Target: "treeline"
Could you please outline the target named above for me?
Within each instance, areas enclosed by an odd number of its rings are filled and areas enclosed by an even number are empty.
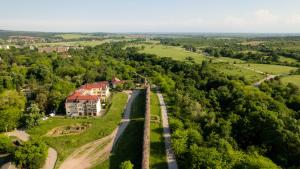
[[[121,54],[115,55],[117,51],[122,50],[122,44],[115,44],[106,48],[112,48],[110,55],[115,57],[136,68],[137,72],[151,78],[154,83],[160,85],[168,97],[169,112],[171,113],[171,121],[173,140],[173,147],[179,162],[180,168],[254,168],[296,168],[300,166],[299,157],[300,152],[298,148],[300,146],[299,113],[298,109],[290,105],[290,102],[281,102],[273,98],[270,93],[261,91],[254,87],[246,85],[242,78],[225,76],[212,68],[208,62],[204,62],[200,65],[194,64],[194,65],[172,60],[168,58],[159,58],[155,56],[146,54],[138,54],[134,48],[129,48]],[[299,105],[295,98],[293,105]]]
[[[106,80],[110,80],[115,76],[121,79],[130,80],[135,76],[133,68],[108,56],[106,58],[105,50],[96,50],[92,48],[87,48],[83,50],[71,50],[69,54],[71,58],[57,53],[39,53],[28,48],[20,49],[13,49],[7,50],[0,50],[0,132],[4,132],[12,130],[16,128],[30,128],[34,126],[39,125],[43,116],[50,113],[64,114],[64,103],[67,96],[76,88],[85,83]],[[37,169],[42,167],[47,156],[47,146],[43,141],[34,139],[22,144],[15,142],[6,136],[0,134],[0,154],[11,154],[7,157],[16,163],[18,167],[23,168]],[[123,85],[122,87],[132,87],[130,82]]]
[[[219,38],[205,37],[201,37],[195,38],[192,37],[188,38],[159,38],[161,44],[175,46],[181,46],[187,50],[195,52],[198,51],[202,51],[212,56],[217,57],[227,57],[239,59],[254,63],[275,64],[290,66],[300,67],[300,63],[295,62],[291,62],[281,61],[279,57],[284,57],[296,59],[298,61],[300,61],[300,51],[292,48],[293,46],[297,46],[299,38],[297,37],[273,38],[248,38],[250,39],[242,38]],[[253,45],[250,43],[253,42]],[[291,49],[288,48],[291,47]]]
[[[216,168],[300,168],[300,162],[300,134],[299,109],[298,88],[294,86],[285,86],[278,84],[284,90],[279,90],[271,84],[259,89],[248,85],[243,77],[229,76],[222,74],[207,62],[200,64],[191,64],[173,60],[169,58],[162,58],[152,55],[139,53],[137,48],[124,48],[125,42],[120,43],[108,43],[94,47],[88,47],[83,50],[73,50],[69,53],[72,57],[65,58],[57,53],[46,54],[26,49],[14,49],[0,52],[1,61],[0,66],[1,73],[0,88],[0,129],[4,131],[17,127],[24,123],[28,126],[38,124],[36,114],[46,114],[52,112],[63,113],[63,104],[66,96],[76,88],[84,83],[110,79],[114,76],[124,79],[135,80],[138,74],[148,77],[151,82],[160,86],[167,95],[173,139],[172,144],[181,169]]]
[[[64,102],[66,97],[76,88],[83,84],[103,80],[111,80],[114,76],[125,80],[130,79],[134,75],[133,68],[105,57],[104,51],[96,51],[89,48],[82,50],[74,50],[70,51],[71,58],[66,58],[62,55],[55,53],[48,54],[30,50],[27,48],[23,49],[0,50],[0,122],[0,131],[8,131],[17,127],[21,127],[25,125],[25,127],[32,126],[35,122],[38,115],[48,114],[54,112],[58,114],[64,114]],[[32,107],[36,107],[38,111],[28,112]],[[33,122],[30,124],[27,122]]]

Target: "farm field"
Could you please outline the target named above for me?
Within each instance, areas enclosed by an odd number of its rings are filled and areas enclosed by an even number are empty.
[[[113,149],[112,156],[111,154],[110,158],[99,165],[96,166],[92,169],[118,169],[121,163],[124,161],[130,160],[133,165],[134,165],[134,169],[141,169],[142,153],[143,141],[144,123],[145,101],[145,92],[143,91],[137,96],[133,103],[133,105],[130,120],[131,120],[128,126],[118,141],[116,145]]]
[[[218,61],[219,63],[219,61],[223,62],[234,63],[238,64],[239,63],[245,63],[245,61],[238,59],[226,57],[220,57],[215,59],[219,60]]]
[[[279,61],[282,62],[292,63],[296,63],[299,62],[295,59],[286,57],[280,56]]]
[[[183,61],[188,57],[192,57],[196,63],[200,63],[205,60],[209,60],[206,57],[200,54],[193,52],[186,51],[184,48],[171,46],[155,45],[143,44],[142,46],[146,47],[140,52],[142,52],[152,54],[154,54],[161,57],[169,57],[175,60],[178,60]]]
[[[263,64],[238,64],[244,67],[250,68],[255,70],[265,72],[263,73],[274,74],[288,74],[290,71],[298,69],[294,67],[293,67],[277,65]]]
[[[150,127],[151,125],[150,142],[150,168],[153,169],[167,169],[168,167],[166,161],[165,145],[163,135],[163,130],[161,122],[161,115],[160,106],[158,98],[156,94],[156,92],[151,92],[151,98],[150,103],[151,109],[150,107],[151,113],[151,122]]]
[[[291,75],[289,76],[288,76],[281,78],[281,81],[285,84],[292,83],[296,85],[300,88],[300,75]]]
[[[34,45],[41,46],[93,46],[91,47],[95,46],[100,45],[104,43],[116,42],[123,41],[127,41],[132,39],[104,39],[102,40],[85,41],[84,40],[76,41],[66,42],[62,42],[46,43],[38,43]]]
[[[251,70],[246,69],[232,65],[223,63],[215,63],[214,65],[216,69],[228,75],[235,76],[246,77],[244,78],[252,83],[256,81],[258,81],[263,78],[264,78],[264,75],[261,74],[253,71]]]
[[[65,158],[77,148],[89,142],[103,137],[109,134],[116,128],[120,121],[122,116],[122,113],[127,102],[127,94],[123,93],[117,93],[113,95],[112,104],[110,108],[106,114],[102,117],[92,118],[78,118],[78,119],[59,117],[54,117],[42,122],[40,126],[32,128],[28,132],[31,136],[36,137],[42,137],[43,140],[52,147],[58,152],[58,160],[56,166],[57,168],[64,158]],[[48,132],[55,128],[60,127],[77,124],[81,124],[84,123],[88,123],[92,125],[81,133],[77,134],[70,135],[66,135],[55,137],[47,136]]]
[[[94,36],[89,34],[76,34],[68,33],[66,34],[56,34],[55,37],[62,37],[62,38],[67,40],[74,39],[87,38],[96,37],[98,36]]]

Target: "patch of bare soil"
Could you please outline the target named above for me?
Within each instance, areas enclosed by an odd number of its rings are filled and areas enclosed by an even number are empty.
[[[79,123],[75,124],[64,126],[57,127],[53,129],[46,134],[46,136],[55,137],[63,136],[68,135],[80,134],[81,133],[90,127],[91,127],[92,124],[90,123]]]

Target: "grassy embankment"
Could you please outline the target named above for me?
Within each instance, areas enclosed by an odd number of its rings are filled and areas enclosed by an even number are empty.
[[[153,169],[166,169],[168,168],[167,164],[166,159],[165,145],[163,135],[163,130],[161,118],[161,113],[160,106],[158,98],[156,94],[156,92],[151,92],[151,98],[150,103],[151,109],[150,107],[151,113],[151,121],[150,146],[150,168]]]
[[[134,164],[134,169],[140,169],[141,167],[142,156],[143,138],[144,119],[145,105],[145,93],[143,90],[136,98],[133,103],[133,105],[130,120],[131,118],[131,120],[128,126],[121,137],[120,138],[116,146],[113,150],[113,152],[109,159],[105,161],[101,164],[93,168],[96,169],[118,169],[120,164],[124,161],[129,160]]]
[[[112,104],[108,111],[104,116],[98,118],[82,119],[84,118],[75,119],[60,117],[51,118],[47,120],[42,122],[40,126],[30,129],[28,132],[31,136],[36,137],[42,137],[45,142],[55,149],[58,153],[58,157],[57,166],[70,154],[77,148],[87,143],[92,141],[103,137],[110,134],[117,126],[121,119],[123,110],[126,105],[127,101],[127,94],[123,93],[114,93],[112,100]],[[91,123],[91,127],[87,128],[86,130],[79,134],[73,135],[68,135],[56,137],[49,137],[45,135],[52,129],[57,127],[70,125],[75,124],[82,123],[84,122]]]

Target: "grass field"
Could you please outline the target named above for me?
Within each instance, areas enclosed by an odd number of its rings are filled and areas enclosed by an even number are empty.
[[[83,46],[93,46],[100,45],[107,42],[111,42],[115,40],[109,39],[104,39],[106,40],[102,40],[88,41],[79,40],[81,41],[62,42],[48,43],[41,43],[35,44],[38,46],[80,46],[78,45]]]
[[[88,34],[76,34],[69,33],[65,34],[56,34],[55,37],[62,37],[62,38],[67,40],[74,39],[86,38],[95,37],[95,36]]]
[[[100,45],[104,43],[116,42],[123,41],[128,41],[133,39],[104,39],[102,40],[96,40],[86,41],[82,40],[76,41],[66,42],[62,42],[46,43],[38,43],[34,45],[41,46],[80,46],[78,45],[83,46],[93,46]]]
[[[234,63],[234,62],[238,64],[239,63],[244,63],[245,61],[238,59],[226,57],[220,57],[217,59],[223,62],[225,62]]]
[[[109,134],[116,128],[119,123],[121,119],[122,113],[127,102],[127,95],[124,93],[117,93],[113,95],[112,104],[110,108],[107,113],[103,117],[87,119],[75,119],[60,117],[54,117],[42,122],[40,126],[31,129],[27,132],[34,137],[42,137],[45,142],[55,149],[58,153],[58,159],[56,167],[61,163],[63,159],[73,152],[76,148],[81,146],[89,142],[103,137]],[[75,135],[71,135],[56,137],[50,137],[44,136],[47,132],[56,127],[79,123],[83,122],[88,122],[92,124],[90,128],[79,134]]]
[[[281,78],[281,81],[285,84],[292,83],[296,85],[300,88],[300,75],[290,75],[292,76],[288,76]]]
[[[200,54],[193,52],[186,51],[186,50],[180,47],[168,46],[153,44],[154,45],[146,44],[142,44],[144,45],[140,45],[145,47],[141,52],[152,54],[154,54],[161,57],[169,57],[175,60],[184,61],[185,61],[187,57],[192,57],[196,63],[200,63],[204,60],[208,60],[206,57]]]
[[[168,167],[166,161],[166,157],[164,140],[163,135],[163,130],[161,122],[161,114],[159,101],[157,96],[156,93],[151,93],[151,98],[150,103],[151,109],[150,107],[151,112],[151,116],[152,122],[151,120],[150,145],[150,168],[153,169],[167,169]]]
[[[142,156],[143,138],[144,119],[145,105],[145,93],[143,90],[136,98],[133,103],[132,112],[130,119],[132,119],[131,120],[128,126],[115,147],[111,156],[110,159],[105,161],[99,165],[93,168],[96,169],[118,169],[121,163],[124,161],[130,160],[134,165],[134,169],[140,169],[141,167]]]
[[[292,63],[296,63],[299,62],[295,59],[286,57],[280,56],[279,61],[282,62]]]
[[[250,70],[239,67],[232,65],[224,63],[215,63],[214,66],[216,69],[223,73],[227,75],[236,76],[245,77],[245,79],[252,83],[260,80],[265,77],[263,75]]]
[[[242,66],[254,69],[255,70],[261,71],[269,74],[286,74],[290,72],[292,70],[298,69],[294,67],[293,67],[277,65],[263,64],[239,64]]]

